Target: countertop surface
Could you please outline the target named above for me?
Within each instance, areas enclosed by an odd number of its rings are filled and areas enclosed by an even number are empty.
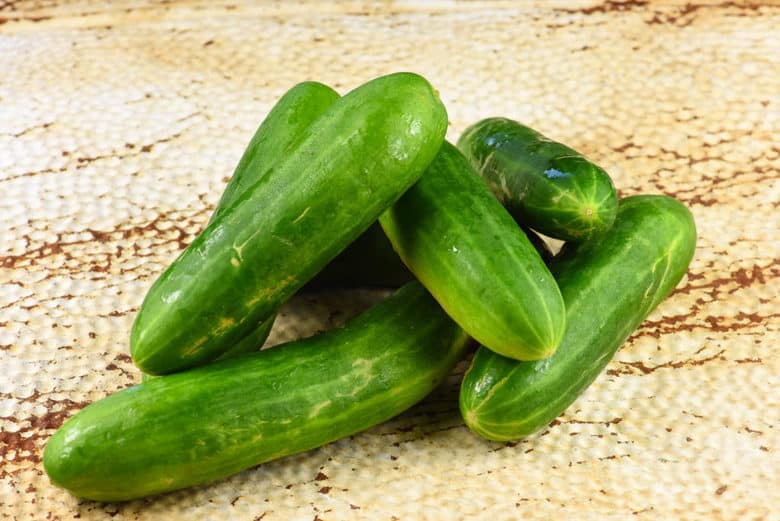
[[[83,519],[411,520],[430,519],[780,519],[780,118],[780,7],[739,2],[576,1],[572,2],[315,2],[310,4],[123,0],[110,3],[0,0],[0,520]],[[419,71],[436,86],[450,113],[449,139],[480,118],[497,115],[515,118],[580,151],[609,171],[622,195],[665,192],[687,203],[696,218],[700,239],[688,276],[628,341],[598,379],[550,428],[517,443],[487,443],[465,429],[456,405],[462,363],[443,386],[414,409],[368,431],[309,452],[256,467],[210,485],[119,505],[80,501],[49,483],[41,464],[42,448],[53,430],[88,403],[141,380],[129,357],[128,332],[147,288],[205,224],[250,136],[278,97],[294,84],[309,78],[330,84],[342,93],[375,76],[400,70]],[[328,329],[382,296],[374,291],[296,297],[283,310],[268,345]]]

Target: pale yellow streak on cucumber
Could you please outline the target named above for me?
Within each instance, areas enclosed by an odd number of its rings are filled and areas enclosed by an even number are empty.
[[[260,292],[247,302],[247,307],[251,307],[267,297],[272,294],[276,294],[287,286],[295,282],[296,278],[292,275],[290,275],[279,281],[277,285],[271,288],[263,288]]]
[[[293,222],[295,224],[297,224],[300,220],[304,218],[307,213],[308,213],[311,207],[307,207]]]
[[[317,416],[321,411],[323,409],[331,405],[333,401],[329,400],[320,403],[314,406],[311,411],[308,417],[313,418]]]
[[[233,327],[238,323],[234,318],[230,317],[220,317],[219,322],[214,334],[217,335],[221,334]]]
[[[211,338],[209,336],[205,336],[200,338],[197,342],[187,347],[182,353],[182,357],[189,358],[197,355],[199,351],[201,346],[207,342]]]
[[[248,241],[243,242],[240,246],[235,244],[235,241],[232,246],[232,247],[235,252],[236,252],[237,258],[240,262],[243,262],[242,252],[244,248]]]

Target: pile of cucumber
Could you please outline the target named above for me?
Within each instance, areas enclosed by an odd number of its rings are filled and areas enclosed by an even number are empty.
[[[206,228],[152,285],[133,325],[130,342],[134,362],[145,374],[157,376],[93,403],[68,420],[47,442],[43,464],[52,482],[83,498],[108,501],[127,500],[209,482],[273,459],[315,448],[385,421],[417,403],[443,381],[474,341],[480,344],[460,387],[460,410],[467,427],[489,440],[516,440],[539,430],[561,414],[604,368],[619,347],[685,274],[694,252],[696,229],[690,212],[675,199],[655,194],[618,199],[609,175],[575,151],[514,121],[492,117],[470,127],[455,146],[443,140],[449,120],[437,93],[425,79],[409,72],[376,78],[342,97],[325,85],[309,81],[296,86],[281,98],[254,135]],[[334,331],[260,351],[279,307],[303,287],[401,286],[393,295]],[[555,256],[536,232],[566,241]]]

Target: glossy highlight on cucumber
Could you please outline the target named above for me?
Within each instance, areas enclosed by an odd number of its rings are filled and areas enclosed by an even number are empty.
[[[476,340],[490,349],[507,357],[524,360],[533,360],[549,357],[558,346],[565,327],[565,311],[562,298],[554,279],[530,241],[456,148],[445,141],[436,157],[416,184],[389,210],[380,217],[380,223],[401,259],[454,320]]]
[[[617,210],[617,195],[609,175],[601,168],[567,146],[549,139],[538,132],[515,121],[504,118],[488,118],[469,127],[458,140],[458,147],[488,184],[496,196],[513,215],[528,226],[550,237],[568,241],[585,241],[604,233],[612,226]]]
[[[271,314],[368,227],[417,180],[440,147],[447,127],[447,114],[435,91],[425,79],[412,73],[397,73],[372,80],[341,98],[304,130],[299,141],[270,171],[248,188],[192,242],[151,287],[137,316],[131,334],[131,350],[136,366],[151,374],[165,374],[190,368],[215,359]]]
[[[312,449],[390,419],[419,401],[441,383],[462,357],[470,341],[467,335],[450,319],[419,283],[413,281],[388,298],[339,328],[320,335],[145,382],[91,404],[65,422],[44,447],[43,465],[52,482],[81,498],[105,501],[122,501],[175,490],[220,479],[263,462]]]
[[[498,355],[484,348],[479,348],[463,380],[460,393],[460,409],[467,426],[486,439],[502,441],[520,439],[544,427],[564,411],[594,380],[612,358],[617,350],[648,315],[674,288],[686,272],[693,255],[696,241],[696,228],[690,211],[675,199],[665,196],[631,196],[621,201],[612,231],[596,240],[578,245],[567,244],[553,262],[551,268],[563,295],[567,311],[567,330],[559,348],[549,359],[533,362],[518,362]]]

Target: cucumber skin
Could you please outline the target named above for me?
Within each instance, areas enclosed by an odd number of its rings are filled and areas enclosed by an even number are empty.
[[[253,185],[268,173],[275,164],[297,146],[304,135],[304,131],[333,105],[340,97],[338,93],[330,87],[319,82],[307,81],[295,85],[280,98],[257,129],[240,160],[217,205],[209,222],[211,223],[231,206]]]
[[[187,369],[213,360],[270,315],[368,227],[390,205],[418,179],[442,143],[447,125],[447,111],[426,79],[412,73],[398,73],[370,81],[335,102],[330,109],[303,131],[299,144],[220,215],[184,251],[157,280],[147,294],[131,331],[131,352],[137,367],[150,374],[163,374]]]
[[[462,356],[470,342],[468,336],[446,315],[419,283],[413,282],[340,328],[317,336],[219,362],[188,371],[150,380],[91,404],[63,424],[45,446],[43,465],[52,482],[81,498],[105,501],[123,501],[217,480],[266,461],[315,448],[387,420],[415,404],[442,382]]]
[[[484,348],[479,348],[462,382],[460,394],[460,407],[463,418],[470,429],[487,439],[501,441],[520,439],[544,427],[566,409],[595,379],[629,336],[658,304],[671,292],[686,272],[694,252],[696,237],[695,223],[688,209],[672,197],[647,195],[630,197],[621,200],[616,221],[610,233],[595,241],[578,245],[567,244],[553,262],[552,267],[567,306],[567,331],[559,348],[550,359],[536,362],[517,362],[494,354]]]
[[[618,203],[616,191],[608,173],[569,147],[549,139],[532,129],[506,118],[487,118],[468,128],[458,141],[458,146],[505,207],[522,222],[550,237],[575,242],[589,240],[609,230],[615,218]]]
[[[532,360],[549,357],[559,344],[565,325],[565,310],[562,298],[554,279],[530,241],[473,170],[461,153],[452,145],[445,141],[436,157],[418,182],[389,210],[380,217],[380,223],[401,259],[453,319],[476,340],[494,351],[515,359]]]

